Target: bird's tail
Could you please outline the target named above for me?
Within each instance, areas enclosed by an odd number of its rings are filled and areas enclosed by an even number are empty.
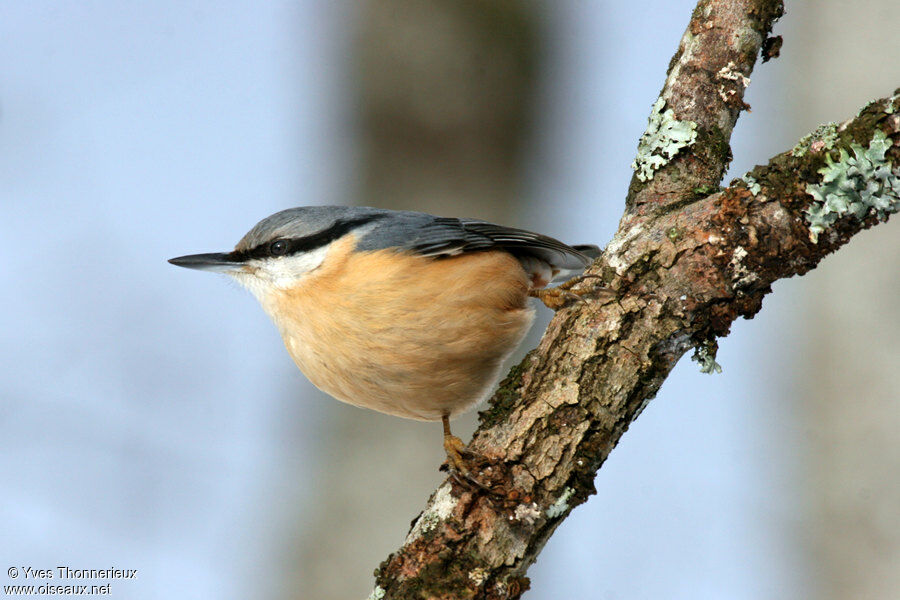
[[[573,245],[572,248],[585,255],[592,259],[598,258],[602,253],[602,249],[596,245],[588,244],[581,245]]]

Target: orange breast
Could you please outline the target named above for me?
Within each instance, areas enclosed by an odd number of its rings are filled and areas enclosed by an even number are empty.
[[[439,420],[443,414],[457,415],[486,397],[497,378],[503,361],[520,342],[532,322],[533,312],[527,305],[529,279],[518,260],[503,251],[489,251],[437,259],[384,250],[364,253],[353,252],[354,239],[350,235],[334,244],[323,264],[293,288],[276,292],[262,304],[278,325],[287,349],[298,366],[316,386],[340,400],[401,417],[424,420]]]

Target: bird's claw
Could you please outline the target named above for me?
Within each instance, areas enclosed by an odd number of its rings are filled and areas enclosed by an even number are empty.
[[[447,456],[447,460],[440,470],[449,470],[452,479],[465,488],[478,490],[493,494],[493,490],[474,476],[470,467],[473,463],[488,462],[487,458],[468,449],[461,439],[452,435],[444,435],[444,446]]]
[[[556,311],[568,305],[573,302],[587,302],[583,296],[591,290],[573,290],[574,287],[583,281],[588,278],[598,278],[600,275],[586,274],[571,279],[557,286],[550,288],[545,288],[533,289],[528,293],[533,297],[537,298],[549,308]]]

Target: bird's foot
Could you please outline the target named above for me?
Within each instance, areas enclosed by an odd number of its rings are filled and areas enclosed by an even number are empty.
[[[453,435],[445,434],[444,439],[444,448],[447,455],[447,460],[441,470],[449,470],[450,474],[454,481],[467,488],[491,492],[491,488],[480,481],[473,474],[473,468],[479,464],[487,461],[486,457],[475,453],[469,450],[460,438]]]
[[[586,279],[591,278],[598,278],[599,275],[586,274],[571,279],[557,286],[550,288],[543,288],[533,289],[528,292],[530,296],[537,298],[549,308],[555,311],[565,307],[573,302],[586,302],[583,296],[590,290],[577,290],[571,289]]]

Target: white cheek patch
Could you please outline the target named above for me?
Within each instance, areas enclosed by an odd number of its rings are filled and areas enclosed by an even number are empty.
[[[324,261],[330,247],[330,244],[308,252],[302,252],[284,257],[265,259],[262,263],[259,270],[270,280],[272,285],[281,289],[293,286],[307,274],[320,266]]]
[[[330,246],[324,246],[308,252],[302,252],[288,256],[262,259],[249,261],[246,266],[228,273],[236,280],[254,294],[258,299],[262,299],[274,290],[292,287],[317,268],[324,262]]]

